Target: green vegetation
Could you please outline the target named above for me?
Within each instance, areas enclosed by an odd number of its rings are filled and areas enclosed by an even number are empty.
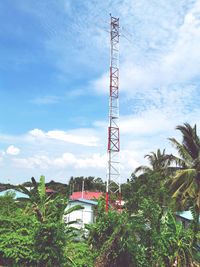
[[[71,177],[68,186],[52,181],[47,185],[56,192],[50,195],[45,191],[46,183],[43,175],[38,182],[33,178],[28,182],[16,187],[7,185],[3,188],[14,188],[28,196],[16,199],[14,193],[8,193],[0,197],[0,265],[14,267],[49,267],[53,266],[80,267],[169,267],[176,266],[180,267],[199,266],[200,260],[199,246],[200,242],[199,220],[200,212],[200,139],[197,133],[196,126],[192,127],[188,124],[176,127],[183,137],[181,143],[172,137],[170,140],[177,150],[177,155],[167,154],[165,150],[159,149],[155,152],[151,152],[144,157],[148,160],[148,166],[140,166],[132,174],[131,179],[122,185],[122,193],[126,204],[122,212],[111,207],[107,214],[105,210],[105,198],[100,198],[96,212],[97,216],[94,224],[86,226],[88,235],[72,227],[70,223],[63,223],[63,216],[83,207],[76,206],[66,210],[68,201],[67,197],[72,190],[81,190],[83,178],[86,190],[104,191],[105,185],[101,178],[87,177]],[[176,212],[190,209],[194,218],[186,229],[179,221],[176,220]],[[31,187],[31,190],[27,190],[27,186]]]

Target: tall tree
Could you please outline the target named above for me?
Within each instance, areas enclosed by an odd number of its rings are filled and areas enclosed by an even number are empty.
[[[195,216],[194,225],[194,236],[198,231],[199,227],[200,207],[200,139],[197,133],[196,124],[193,128],[190,124],[186,123],[184,125],[180,125],[175,128],[180,131],[182,135],[182,143],[178,142],[175,138],[170,138],[171,143],[173,144],[177,151],[179,156],[177,157],[174,156],[174,160],[178,168],[176,173],[171,182],[170,186],[173,198],[182,203],[183,207],[192,207]]]
[[[150,152],[150,153],[145,155],[144,157],[148,159],[149,163],[150,166],[145,166],[143,165],[136,168],[134,173],[137,174],[138,172],[147,173],[152,173],[158,172],[161,174],[166,176],[168,174],[172,171],[172,168],[170,167],[172,159],[172,155],[166,154],[165,149],[162,151],[159,149],[158,148],[156,152]]]
[[[133,211],[137,210],[141,201],[146,197],[150,198],[160,205],[164,210],[164,207],[169,200],[169,197],[167,191],[167,187],[165,186],[165,182],[169,177],[169,176],[172,171],[171,163],[172,155],[166,154],[165,149],[162,152],[159,148],[156,152],[152,152],[144,156],[149,160],[149,165],[147,166],[142,165],[135,169],[134,173],[132,175],[132,179],[127,184],[127,185],[122,187],[126,194],[128,210]]]

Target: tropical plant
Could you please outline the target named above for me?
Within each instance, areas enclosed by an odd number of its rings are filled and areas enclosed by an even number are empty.
[[[97,212],[97,216],[95,224],[91,225],[87,225],[87,227],[89,231],[89,242],[93,247],[95,250],[99,251],[102,246],[106,241],[112,234],[116,226],[116,222],[118,221],[119,215],[118,213],[113,210],[109,210],[108,214],[105,210],[105,200],[106,199],[102,198],[98,200]]]
[[[0,252],[1,258],[3,258],[6,265],[11,266],[30,266],[34,263],[36,262],[36,256],[34,252],[34,246],[33,231],[32,229],[24,228],[20,228],[15,231],[11,231],[11,229],[7,229],[7,233],[1,233],[0,236]]]
[[[134,172],[135,174],[139,173],[139,172],[144,174],[147,173],[152,173],[158,172],[163,175],[166,176],[170,173],[171,173],[172,169],[170,168],[172,157],[171,153],[170,155],[169,155],[165,153],[165,149],[161,152],[160,148],[159,150],[158,148],[156,152],[150,152],[150,154],[146,154],[144,157],[148,159],[149,163],[150,166],[147,166],[143,165],[136,168]]]
[[[31,178],[32,182],[32,187],[33,189],[29,191],[25,186],[21,185],[19,185],[16,189],[23,193],[27,195],[27,197],[22,197],[17,199],[20,201],[26,202],[28,203],[30,208],[29,209],[31,213],[34,212],[39,222],[44,223],[47,219],[52,213],[52,209],[51,212],[49,209],[52,203],[56,201],[52,197],[52,195],[48,196],[46,193],[45,182],[45,177],[41,175],[40,180],[38,184],[35,179],[33,177]]]
[[[186,123],[184,125],[180,125],[175,128],[180,131],[182,135],[182,143],[178,142],[175,138],[170,138],[171,143],[174,145],[179,155],[180,156],[173,156],[174,161],[178,167],[175,175],[172,179],[170,185],[172,196],[175,199],[182,205],[183,209],[192,208],[195,220],[194,221],[194,242],[196,239],[196,235],[199,229],[200,207],[200,139],[197,133],[196,124],[193,128],[190,124]]]
[[[34,216],[26,216],[21,209],[16,208],[15,210],[10,210],[10,214],[1,214],[0,217],[0,264],[7,266],[30,266],[36,264],[36,255],[34,249],[34,231],[37,226],[37,222]]]
[[[65,253],[68,258],[70,258],[71,262],[70,261],[67,265],[67,267],[93,267],[94,265],[94,253],[91,249],[89,245],[85,242],[84,241],[78,242],[72,241],[67,244]]]
[[[150,198],[160,205],[161,209],[161,217],[163,212],[167,205],[171,202],[170,199],[167,186],[166,187],[165,183],[169,178],[174,169],[171,165],[172,155],[165,154],[165,150],[161,151],[159,148],[156,152],[152,152],[144,156],[149,160],[149,166],[142,165],[135,169],[131,176],[131,180],[127,184],[122,187],[122,190],[125,191],[126,206],[130,212],[137,211],[141,202],[142,202],[144,197],[146,198]]]
[[[18,198],[17,201],[22,202],[27,204],[25,208],[21,213],[23,212],[23,215],[29,217],[33,216],[35,219],[35,224],[31,226],[33,227],[32,243],[33,255],[35,255],[36,266],[42,266],[46,267],[57,266],[64,266],[64,262],[71,262],[69,258],[65,254],[65,249],[67,242],[71,242],[76,234],[78,233],[70,226],[70,222],[65,224],[63,218],[64,214],[68,214],[78,209],[83,208],[79,205],[75,206],[66,210],[67,203],[67,199],[61,196],[52,195],[48,196],[46,192],[45,183],[45,177],[41,175],[39,183],[36,182],[34,178],[32,178],[32,190],[28,190],[22,185],[15,188],[28,196],[26,197]],[[23,245],[19,239],[18,242],[20,246]],[[28,264],[27,260],[24,261]],[[29,247],[27,245],[27,250]]]
[[[0,196],[0,213],[1,215],[8,216],[14,212],[17,208],[17,204],[15,200],[15,193],[11,191],[7,191],[3,196]]]
[[[65,231],[64,224],[59,222],[58,223],[52,222],[46,222],[44,223],[40,223],[37,228],[35,232],[34,239],[34,249],[36,253],[37,257],[37,261],[39,266],[49,267],[56,266],[64,266],[64,262],[69,261],[69,257],[65,257],[64,250],[65,252],[66,243],[67,239],[65,235]]]
[[[177,222],[172,213],[171,212],[167,212],[163,218],[162,230],[161,235],[162,240],[167,252],[164,258],[164,259],[166,266],[175,266],[179,267],[186,266],[192,266],[193,257],[192,254],[192,239],[193,235],[191,231],[191,229],[185,229],[181,223]]]
[[[35,231],[34,241],[35,250],[37,257],[39,266],[45,267],[60,266],[65,266],[68,262],[72,267],[72,261],[70,255],[65,253],[66,247],[69,242],[73,242],[79,233],[79,231],[71,226],[72,222],[64,223],[63,218],[56,217],[57,221],[53,216],[55,212],[52,213],[45,222],[40,223]],[[68,209],[63,213],[66,215],[78,209],[83,208],[79,205],[78,205]]]

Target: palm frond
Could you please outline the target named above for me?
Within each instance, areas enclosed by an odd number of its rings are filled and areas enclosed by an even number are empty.
[[[48,203],[52,201],[50,200],[55,201],[57,200],[57,198],[53,198],[53,194],[48,195],[50,196],[46,195],[46,192],[45,195],[46,196],[45,199],[45,203],[49,204]]]
[[[16,187],[15,190],[25,194],[29,196],[30,197],[31,197],[31,193],[25,186],[21,185],[20,185]]]
[[[186,199],[191,199],[191,197],[194,197],[193,190],[194,181],[197,173],[198,172],[194,169],[186,169],[177,171],[175,176],[172,180],[170,187],[170,192],[172,193],[172,197],[175,198],[180,198],[181,200],[182,201]]]
[[[38,185],[34,177],[32,177],[31,180],[34,188],[37,189]]]
[[[185,160],[181,158],[177,157],[173,155],[172,156],[171,154],[170,159],[171,164],[175,164],[178,171],[178,169],[181,169],[185,167]]]
[[[188,152],[186,148],[174,138],[169,138],[169,139],[172,144],[177,150],[179,154],[182,158],[182,160],[184,160],[188,162],[191,162],[193,160],[191,156]]]
[[[151,166],[153,171],[165,171],[167,174],[167,170],[169,166],[173,163],[172,158],[173,160],[173,155],[171,154],[166,154],[165,150],[164,148],[162,152],[160,149],[156,149],[158,150],[155,152],[150,152],[150,153],[145,155],[145,158],[147,158]]]
[[[143,165],[142,165],[138,167],[137,167],[134,172],[134,174],[141,173],[145,173],[150,172],[153,170],[147,166]]]
[[[190,124],[187,123],[184,123],[184,125],[179,125],[175,128],[180,131],[181,131],[183,139],[183,145],[189,153],[192,158],[194,159],[198,157],[199,156],[200,146],[199,138],[196,131],[196,126],[195,124],[193,128]]]
[[[147,158],[151,166],[154,166],[155,162],[158,161],[158,158],[156,153],[154,152],[150,152],[150,154],[147,154],[143,157]]]
[[[22,197],[18,197],[20,198],[16,198],[16,201],[25,202],[30,202],[30,198]]]
[[[178,198],[176,197],[181,196],[182,199],[184,196],[182,193],[184,192],[182,192],[185,185],[183,184],[180,185],[180,186],[175,189],[172,195],[172,198]]]
[[[38,187],[38,191],[41,201],[43,198],[43,201],[46,195],[45,180],[45,178],[42,174],[40,177],[40,181]]]
[[[74,211],[80,210],[85,208],[81,205],[76,205],[72,207],[67,209],[64,213],[64,215],[67,215]]]
[[[196,210],[194,204],[190,209],[193,219],[194,221],[196,218]]]

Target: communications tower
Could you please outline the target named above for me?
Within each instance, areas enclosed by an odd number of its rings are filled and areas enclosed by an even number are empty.
[[[108,160],[106,192],[106,211],[108,211],[109,207],[110,200],[110,196],[114,194],[118,196],[119,205],[121,206],[121,197],[120,174],[120,160],[119,156],[120,152],[120,136],[118,123],[119,121],[119,35],[119,18],[115,18],[110,15],[110,75],[109,98],[109,115],[108,138]]]

